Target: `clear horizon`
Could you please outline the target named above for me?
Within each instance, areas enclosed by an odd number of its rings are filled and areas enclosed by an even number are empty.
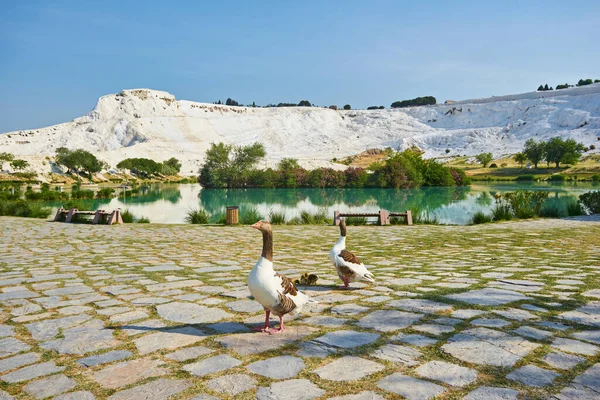
[[[387,109],[393,101],[433,95],[439,102],[534,91],[539,85],[575,84],[581,78],[600,79],[600,55],[595,49],[600,32],[600,3],[589,1],[531,1],[524,4],[512,0],[495,5],[466,0],[458,4],[436,1],[420,4],[390,1],[327,3],[309,1],[298,4],[230,2],[220,4],[180,1],[167,4],[155,1],[86,3],[65,1],[55,4],[39,1],[5,4],[0,20],[0,132],[39,128],[72,120],[89,112],[101,96],[133,88],[148,88],[170,92],[180,99],[203,102],[224,101],[229,97],[241,103],[262,105],[305,100],[321,106],[350,104],[354,109],[383,104]]]

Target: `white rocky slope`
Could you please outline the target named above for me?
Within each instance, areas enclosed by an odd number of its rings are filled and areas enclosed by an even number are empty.
[[[535,92],[518,95],[469,100],[447,104],[399,109],[338,111],[320,108],[259,108],[233,107],[179,100],[167,92],[144,89],[128,90],[100,98],[95,108],[87,115],[65,123],[40,129],[12,132],[0,135],[0,152],[9,152],[28,160],[37,172],[50,172],[50,159],[58,147],[81,148],[89,150],[114,167],[120,160],[130,157],[145,157],[160,161],[173,157],[183,160],[183,174],[197,173],[205,152],[211,142],[222,142],[239,145],[260,142],[266,146],[268,163],[272,164],[285,157],[297,158],[305,166],[329,165],[329,160],[359,153],[369,148],[386,148],[402,149],[415,145],[425,151],[425,157],[472,155],[487,151],[499,156],[518,152],[528,138],[547,139],[557,135],[600,147],[597,138],[600,134],[600,83],[583,87],[550,92]]]

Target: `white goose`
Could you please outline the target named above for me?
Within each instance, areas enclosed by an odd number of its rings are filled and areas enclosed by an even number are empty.
[[[270,223],[266,221],[260,221],[251,226],[261,231],[263,236],[263,247],[261,256],[258,261],[250,272],[248,278],[248,286],[251,293],[255,300],[259,302],[264,308],[266,313],[264,326],[256,330],[258,330],[272,334],[281,332],[285,329],[283,320],[283,316],[288,313],[295,314],[301,312],[302,308],[308,303],[315,303],[317,302],[295,288],[294,283],[288,278],[274,272],[272,259],[273,255],[273,249],[272,228]],[[270,324],[270,314],[272,313],[280,318],[280,325],[279,329],[271,329]]]
[[[349,288],[349,282],[364,281],[374,283],[374,276],[355,255],[346,249],[346,225],[345,220],[340,220],[340,237],[330,251],[330,258],[336,268],[338,275],[344,282],[344,288]]]

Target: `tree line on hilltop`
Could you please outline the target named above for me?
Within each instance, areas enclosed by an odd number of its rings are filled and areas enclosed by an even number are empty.
[[[596,80],[588,79],[580,79],[576,85],[570,85],[567,83],[564,84],[560,84],[556,86],[556,90],[566,89],[567,88],[577,86],[575,87],[579,87],[589,85],[595,83],[600,83],[600,79],[594,79]],[[538,91],[549,91],[554,90],[553,88],[546,83],[545,85],[540,85],[537,90]]]

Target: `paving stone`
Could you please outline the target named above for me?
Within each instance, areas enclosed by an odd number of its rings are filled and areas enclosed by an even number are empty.
[[[507,379],[520,382],[528,386],[537,387],[542,387],[551,385],[554,380],[560,375],[556,373],[533,365],[527,365],[513,371],[506,376]]]
[[[104,388],[115,389],[132,384],[138,381],[146,378],[165,375],[169,373],[169,369],[159,366],[163,363],[159,360],[152,360],[148,358],[142,358],[133,360],[122,362],[108,366],[92,375],[92,378]]]
[[[329,400],[386,400],[382,396],[374,392],[370,391],[365,391],[357,394],[346,395],[342,396],[331,397]]]
[[[185,365],[183,368],[184,370],[189,372],[195,376],[203,376],[217,372],[223,371],[234,367],[243,363],[239,360],[227,355],[219,355],[194,363]]]
[[[466,396],[462,400],[517,400],[518,391],[512,389],[504,388],[498,388],[494,387],[482,386],[472,391]]]
[[[353,348],[369,344],[375,341],[379,338],[379,334],[354,331],[350,330],[340,330],[338,331],[330,332],[313,340],[316,342],[338,348]]]
[[[125,313],[111,316],[110,321],[114,323],[122,323],[134,321],[142,319],[148,318],[148,314],[145,312],[141,310],[135,310]]]
[[[196,396],[189,400],[220,400],[220,399],[214,396],[203,394],[202,395]]]
[[[445,325],[429,324],[423,324],[421,325],[412,325],[412,329],[422,332],[430,334],[436,336],[455,331],[454,327]]]
[[[525,310],[511,308],[506,310],[494,310],[493,313],[497,314],[504,317],[508,319],[520,321],[531,320],[536,320],[540,317]]]
[[[245,355],[261,353],[270,350],[274,350],[289,344],[298,342],[304,337],[311,334],[316,331],[314,328],[306,326],[292,326],[286,328],[285,332],[270,336],[267,341],[265,336],[262,332],[252,333],[240,333],[216,338],[215,340],[223,345],[227,348],[232,350],[241,355]]]
[[[203,282],[196,280],[184,280],[180,281],[170,282],[164,283],[145,286],[148,291],[155,292],[174,289],[178,289],[190,287],[195,287],[203,285]]]
[[[583,331],[574,333],[571,335],[577,339],[585,341],[594,343],[600,345],[600,330],[596,330],[592,331]]]
[[[92,307],[86,306],[67,306],[69,307],[65,307],[58,309],[58,312],[63,315],[76,315],[93,311],[94,310]]]
[[[98,365],[120,360],[131,357],[133,353],[127,350],[116,350],[112,351],[98,355],[91,356],[83,358],[77,361],[77,363],[83,366],[88,367],[92,367]]]
[[[232,317],[232,315],[220,309],[201,306],[193,303],[175,302],[164,304],[156,306],[157,313],[163,318],[170,321],[191,324],[211,323],[219,321],[226,318]]]
[[[375,351],[372,356],[377,358],[398,363],[409,366],[419,365],[418,364],[417,360],[421,357],[421,353],[418,351],[409,347],[405,346],[390,344],[386,344]]]
[[[225,333],[248,332],[252,331],[246,326],[242,324],[234,322],[221,322],[207,325],[206,327],[210,329],[214,330],[220,333]]]
[[[600,393],[600,365],[598,363],[587,369],[584,373],[580,375],[573,380],[574,383],[584,386],[596,392],[596,393]]]
[[[133,336],[138,335],[143,333],[147,333],[159,330],[166,327],[166,325],[163,321],[159,320],[146,320],[142,321],[136,322],[132,324],[121,326],[120,329],[128,336]]]
[[[110,400],[136,400],[140,399],[149,400],[165,400],[169,399],[188,388],[191,384],[185,380],[179,380],[160,378],[151,382],[118,392],[107,398]]]
[[[572,383],[572,384],[564,388],[559,394],[554,396],[552,399],[561,400],[598,400],[598,392],[584,386]]]
[[[37,353],[26,353],[24,354],[16,355],[16,356],[0,360],[0,373],[6,371],[28,365],[33,363],[39,361],[40,357]]]
[[[595,355],[600,349],[596,346],[590,344],[575,340],[564,338],[555,338],[551,345],[552,347],[566,352],[578,354],[589,355]]]
[[[183,327],[181,328],[176,328],[150,334],[134,340],[134,342],[140,354],[144,355],[155,351],[164,349],[171,350],[190,345],[206,339],[209,336],[199,329],[191,327]]]
[[[419,347],[425,347],[437,343],[437,340],[422,335],[414,334],[402,334],[402,333],[389,338],[393,341],[398,341]]]
[[[454,364],[442,361],[431,361],[422,365],[415,370],[415,373],[420,376],[427,379],[441,381],[450,385],[460,387],[468,385],[477,380],[477,371]]]
[[[593,301],[577,309],[572,311],[568,311],[560,314],[559,317],[571,321],[581,324],[593,326],[600,327],[600,301]]]
[[[201,346],[197,346],[195,347],[191,347],[182,349],[166,355],[168,359],[181,362],[197,358],[203,355],[210,354],[214,350]]]
[[[73,392],[62,394],[53,398],[53,400],[96,400],[95,396],[91,392],[87,391],[75,391],[77,392]]]
[[[527,326],[522,326],[512,331],[521,336],[532,338],[538,340],[546,340],[552,338],[553,334],[550,332],[542,330]]]
[[[308,357],[325,358],[334,353],[339,349],[312,341],[308,342],[300,342],[300,348],[296,354],[303,357]]]
[[[264,314],[264,309],[261,304],[254,300],[238,300],[240,301],[230,302],[225,304],[229,309],[236,312],[251,313],[263,312]]]
[[[584,362],[585,358],[571,354],[567,354],[559,352],[549,352],[543,359],[544,362],[553,367],[558,369],[567,370],[571,369],[580,363]]]
[[[302,370],[305,368],[304,362],[298,358],[290,356],[279,356],[255,362],[247,366],[246,368],[253,373],[273,379],[285,379],[294,377]]]
[[[503,327],[511,324],[511,322],[502,319],[494,318],[480,318],[471,321],[470,324],[475,326],[479,326],[493,328],[501,328]]]
[[[451,315],[453,318],[466,319],[470,319],[486,313],[485,311],[477,310],[465,309],[461,309],[452,312]]]
[[[34,339],[38,341],[49,340],[58,334],[60,329],[67,329],[81,324],[93,318],[89,315],[75,315],[77,316],[72,316],[30,323],[25,325]]]
[[[360,319],[357,325],[366,328],[371,328],[379,331],[386,332],[396,331],[397,330],[406,328],[424,316],[423,314],[418,314],[393,310],[378,310],[367,315]]]
[[[0,400],[14,400],[15,398],[8,393],[0,389]]]
[[[366,359],[350,356],[347,356],[340,358],[313,371],[313,372],[323,379],[335,381],[346,381],[357,380],[386,368],[383,365]]]
[[[522,358],[539,346],[539,344],[529,342],[520,337],[511,336],[501,332],[485,328],[472,328],[464,331],[455,335],[449,339],[447,343],[442,346],[442,350],[463,361],[477,364],[508,367],[512,366]]]
[[[166,303],[171,301],[170,299],[162,297],[141,297],[132,300],[131,303],[135,305],[150,305],[161,304]]]
[[[38,399],[42,399],[50,396],[54,396],[68,391],[76,386],[78,384],[72,379],[61,374],[47,377],[30,383],[24,387],[24,391]]]
[[[563,331],[570,329],[570,327],[566,325],[559,323],[548,321],[541,321],[543,322],[538,322],[534,324],[536,325],[544,328],[556,330]]]
[[[93,319],[90,323],[80,327],[71,328],[63,331],[64,338],[41,343],[40,347],[49,350],[55,350],[61,354],[78,354],[80,355],[99,350],[115,347],[122,343],[113,336],[113,331],[109,329],[104,329],[101,321]]]
[[[30,346],[24,343],[17,339],[10,337],[0,339],[0,357],[4,357],[18,353],[30,349]]]
[[[241,374],[232,374],[230,375],[225,375],[209,380],[206,384],[207,387],[216,392],[232,396],[234,396],[255,388],[257,383],[255,379],[247,375]]]
[[[28,366],[9,373],[2,376],[0,378],[2,381],[10,383],[17,383],[26,381],[56,373],[62,371],[66,368],[62,367],[56,366],[55,362],[49,361],[47,362],[41,363]]]
[[[330,311],[333,314],[343,315],[348,316],[357,315],[365,312],[370,310],[370,307],[365,307],[349,303],[351,304],[343,304],[332,307]]]
[[[463,322],[461,319],[445,317],[441,317],[431,321],[437,324],[439,324],[453,326]]]
[[[418,299],[404,299],[400,300],[395,300],[386,304],[391,307],[398,308],[409,311],[415,311],[425,313],[438,313],[442,312],[451,311],[453,307],[449,304],[441,303],[428,300]]]
[[[436,384],[418,379],[398,373],[395,373],[380,380],[377,384],[378,387],[389,392],[401,395],[408,400],[419,400],[430,399],[441,394],[445,391],[445,388]]]
[[[308,318],[303,319],[301,322],[306,324],[313,325],[329,327],[340,327],[349,322],[345,319],[328,316],[313,316]]]
[[[518,292],[510,290],[490,288],[486,288],[484,289],[479,289],[457,294],[447,295],[448,298],[471,304],[497,306],[517,301],[530,300],[530,298]]]
[[[269,387],[260,387],[256,394],[256,400],[311,400],[325,394],[325,390],[321,389],[306,379],[292,379],[274,383]]]
[[[144,266],[143,271],[150,272],[173,271],[183,270],[185,268],[173,265],[158,265],[156,266],[145,267]]]

